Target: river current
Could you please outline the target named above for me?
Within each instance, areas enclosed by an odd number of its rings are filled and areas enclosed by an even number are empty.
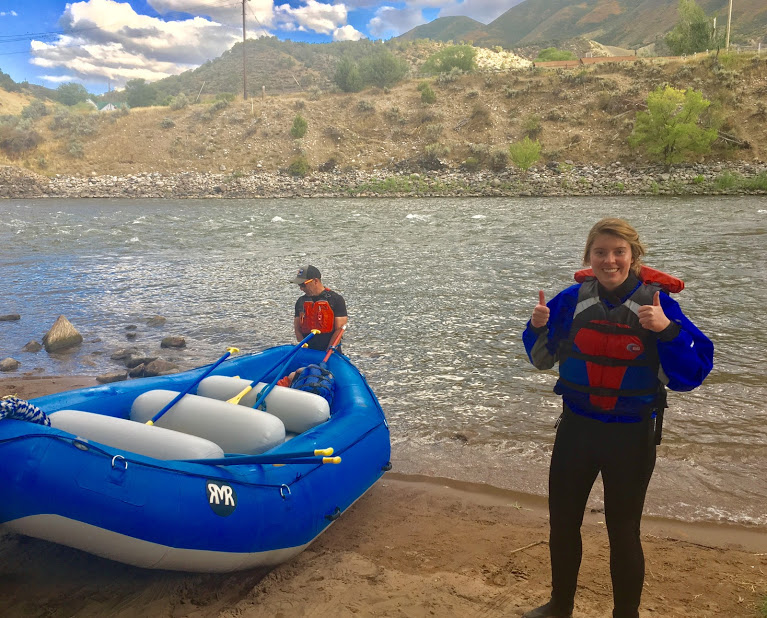
[[[12,200],[0,202],[0,268],[3,284],[0,314],[20,313],[21,321],[0,323],[0,359],[10,356],[22,362],[19,372],[35,375],[97,375],[121,368],[109,355],[129,345],[189,368],[214,361],[231,345],[247,353],[292,341],[292,310],[299,289],[288,283],[297,268],[309,262],[321,268],[325,284],[346,296],[350,319],[343,349],[364,372],[383,405],[391,426],[394,471],[450,478],[545,496],[547,471],[560,399],[552,393],[556,372],[535,370],[526,359],[520,336],[541,288],[548,298],[573,282],[589,227],[602,216],[623,216],[636,226],[649,250],[644,262],[686,280],[686,289],[676,296],[685,312],[715,343],[715,368],[702,387],[690,393],[670,393],[659,458],[647,498],[646,513],[685,520],[767,525],[767,331],[764,317],[767,304],[767,201],[764,197],[708,198],[345,199],[175,200]],[[38,340],[63,313],[84,336],[84,345],[69,355],[21,352],[29,340]],[[160,351],[159,342],[166,335],[184,335],[188,347],[178,352]],[[168,319],[163,327],[149,327],[146,320],[158,314]],[[599,484],[590,498],[593,507],[602,505]]]

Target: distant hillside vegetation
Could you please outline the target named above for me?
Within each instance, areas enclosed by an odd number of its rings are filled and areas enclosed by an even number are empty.
[[[456,17],[441,17],[431,22],[417,27],[396,38],[403,40],[429,39],[436,41],[448,42],[471,41],[486,35],[486,25],[468,17],[460,16]]]
[[[576,38],[593,39],[602,44],[632,49],[648,45],[662,38],[673,28],[677,21],[678,0],[527,0],[514,6],[485,27],[475,21],[471,31],[466,24],[458,28],[453,17],[440,18],[410,31],[399,37],[410,40],[424,38],[443,41],[460,40],[471,41],[476,45],[487,47],[498,45],[509,48],[538,44],[549,41],[563,41]],[[767,2],[763,0],[737,0],[733,6],[731,43],[749,44],[752,39],[764,39],[767,35]],[[710,16],[718,16],[719,27],[726,27],[728,0],[697,0],[700,7]]]

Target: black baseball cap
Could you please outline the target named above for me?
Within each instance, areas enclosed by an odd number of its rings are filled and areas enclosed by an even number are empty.
[[[291,282],[295,284],[300,284],[304,283],[309,280],[314,279],[321,279],[321,274],[319,270],[315,267],[311,265],[306,265],[298,270],[296,276]]]

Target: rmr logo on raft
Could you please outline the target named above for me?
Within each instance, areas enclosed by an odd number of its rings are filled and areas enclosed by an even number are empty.
[[[237,497],[235,491],[230,485],[224,484],[220,484],[214,481],[206,481],[206,486],[209,504],[214,512],[220,516],[225,517],[231,514],[236,508]]]

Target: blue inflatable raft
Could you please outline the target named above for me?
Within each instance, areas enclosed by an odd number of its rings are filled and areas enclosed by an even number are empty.
[[[377,481],[390,466],[390,435],[381,406],[361,373],[343,356],[335,353],[326,364],[334,377],[334,392],[328,418],[292,437],[266,405],[266,411],[200,396],[196,386],[179,402],[194,401],[198,412],[209,413],[215,436],[186,435],[182,423],[163,428],[163,420],[173,421],[175,405],[152,427],[136,419],[136,399],[169,390],[180,394],[204,376],[211,366],[168,376],[140,379],[60,393],[30,400],[48,416],[53,426],[5,417],[0,424],[0,522],[10,531],[66,545],[117,561],[146,568],[202,572],[224,572],[278,564],[299,554]],[[292,351],[288,345],[251,355],[228,358],[209,374],[220,383],[223,377],[271,381],[277,375],[262,375]],[[216,436],[233,437],[237,444],[262,443],[262,436],[248,434],[250,418],[269,419],[269,441],[278,435],[276,447],[265,441],[267,450],[231,453],[218,445]],[[286,372],[320,362],[321,352],[302,348],[291,360]],[[316,450],[333,448],[331,459],[314,456]]]

